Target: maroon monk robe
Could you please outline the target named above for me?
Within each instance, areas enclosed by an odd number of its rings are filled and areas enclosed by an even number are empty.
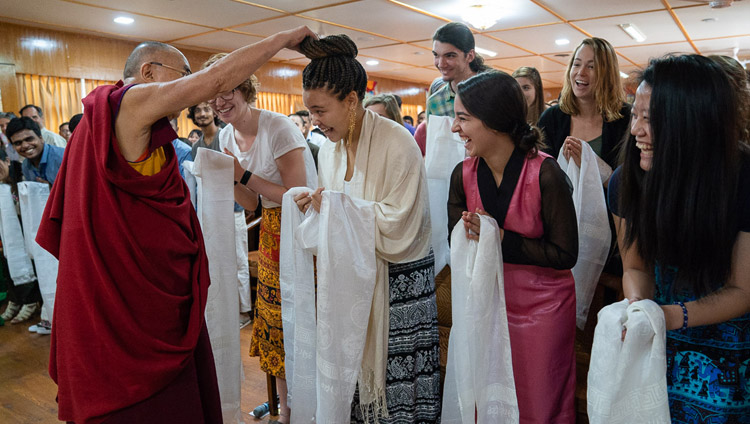
[[[113,129],[120,102],[129,87],[120,84],[98,87],[84,99],[85,113],[68,146],[44,213],[37,238],[39,244],[59,259],[58,284],[54,315],[49,371],[58,388],[59,419],[82,423],[97,423],[116,418],[122,411],[132,416],[158,414],[161,406],[151,400],[171,399],[183,392],[186,402],[201,401],[204,417],[195,417],[195,422],[214,422],[219,401],[215,370],[205,329],[204,316],[209,279],[208,264],[199,222],[180,174],[171,141],[177,136],[164,118],[152,126],[149,152],[163,145],[167,160],[160,172],[152,176],[144,176],[135,171],[121,155]],[[133,412],[140,405],[147,409]]]

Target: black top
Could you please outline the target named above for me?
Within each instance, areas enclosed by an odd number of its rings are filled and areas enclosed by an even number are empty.
[[[553,158],[547,158],[540,164],[539,181],[541,192],[541,215],[544,231],[542,237],[537,239],[527,238],[513,231],[505,230],[502,242],[503,261],[507,263],[539,266],[557,269],[570,269],[576,264],[578,252],[578,237],[576,213],[572,198],[572,186],[567,177]],[[511,157],[504,171],[501,184],[498,188],[491,171],[484,160],[480,158],[477,173],[477,182],[482,203],[486,211],[497,221],[499,226],[503,228],[508,209],[524,163],[524,155],[516,149]],[[463,183],[463,161],[457,165],[452,174],[448,202],[449,234],[461,218],[462,212],[467,210],[467,206]]]
[[[746,154],[742,154],[742,162],[740,172],[738,187],[737,205],[739,213],[738,231],[745,232],[750,232],[750,155]],[[608,188],[607,199],[608,205],[613,214],[620,217],[619,208],[619,194],[622,175],[622,167],[618,167],[611,177]]]
[[[545,142],[548,146],[544,151],[556,159],[566,137],[570,135],[571,123],[571,116],[563,112],[557,104],[543,112],[538,123],[538,127],[544,132],[545,138]],[[618,163],[619,147],[622,140],[626,133],[630,121],[631,105],[624,103],[620,111],[623,117],[617,120],[610,122],[604,122],[602,129],[602,149],[600,157],[613,169],[617,167]]]

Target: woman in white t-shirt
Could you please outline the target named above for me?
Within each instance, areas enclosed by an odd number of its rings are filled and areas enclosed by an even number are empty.
[[[221,150],[235,157],[235,200],[246,209],[253,210],[257,208],[259,196],[263,208],[260,232],[257,299],[254,311],[253,333],[250,350],[250,356],[259,356],[261,369],[276,377],[281,406],[279,422],[288,423],[287,389],[284,362],[284,352],[279,281],[279,251],[282,196],[289,188],[303,186],[313,188],[317,187],[317,173],[312,156],[304,138],[293,122],[281,114],[252,107],[256,99],[258,83],[256,77],[252,76],[230,92],[222,93],[209,103],[220,119],[228,124],[218,135]],[[214,55],[205,66],[210,66],[219,61],[223,55]]]

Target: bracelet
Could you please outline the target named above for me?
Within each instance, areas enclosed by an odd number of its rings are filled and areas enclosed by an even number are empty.
[[[247,184],[252,174],[250,171],[245,170],[245,171],[242,176],[240,182],[240,184],[245,185]]]
[[[688,312],[686,307],[683,302],[679,301],[678,302],[674,302],[674,304],[678,305],[682,308],[683,316],[683,324],[680,330],[685,331],[688,327]]]

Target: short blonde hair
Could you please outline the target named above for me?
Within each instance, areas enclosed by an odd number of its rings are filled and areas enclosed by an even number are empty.
[[[594,67],[597,79],[594,89],[594,96],[597,109],[603,116],[606,123],[622,118],[621,110],[625,101],[625,94],[622,86],[618,63],[615,51],[609,42],[600,38],[588,38],[583,40],[575,50],[570,60],[566,71],[560,96],[559,106],[564,113],[574,116],[579,114],[580,110],[570,82],[571,69],[577,53],[584,46],[590,46],[594,52]]]
[[[250,78],[246,79],[236,87],[242,94],[247,103],[254,103],[257,99],[257,95],[260,85],[258,78],[251,74]],[[203,64],[201,70],[209,67],[224,57],[228,55],[227,53],[218,53],[213,55],[205,62]]]

